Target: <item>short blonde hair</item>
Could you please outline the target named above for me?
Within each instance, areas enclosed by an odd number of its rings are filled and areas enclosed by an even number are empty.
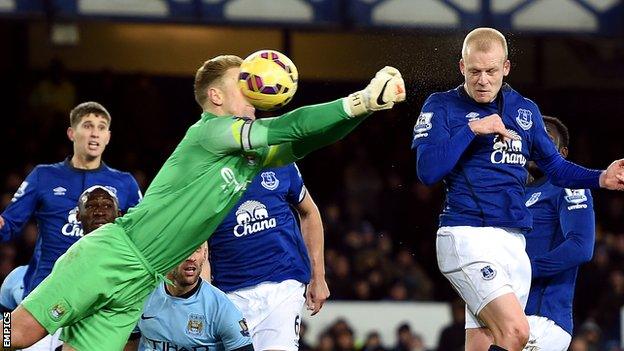
[[[240,57],[233,55],[220,55],[205,62],[196,72],[194,83],[194,92],[196,101],[203,109],[207,98],[206,89],[221,79],[227,70],[234,67],[238,67],[242,64],[242,60]]]
[[[466,58],[469,47],[470,47],[478,51],[487,52],[492,48],[492,43],[498,42],[503,49],[506,61],[508,54],[508,48],[506,39],[502,33],[497,30],[492,28],[483,27],[481,28],[477,28],[468,33],[464,40],[462,50],[462,58]]]

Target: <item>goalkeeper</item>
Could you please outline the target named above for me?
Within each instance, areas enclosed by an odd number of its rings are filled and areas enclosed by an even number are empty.
[[[241,59],[230,55],[214,57],[199,68],[195,77],[195,98],[203,110],[200,120],[191,126],[182,140],[153,180],[142,202],[112,224],[105,225],[73,245],[57,262],[50,276],[22,302],[12,314],[11,342],[14,348],[26,347],[63,326],[64,350],[122,350],[140,314],[144,301],[167,273],[205,242],[243,193],[247,185],[262,168],[288,164],[321,147],[335,142],[345,136],[374,111],[393,108],[394,103],[405,100],[405,87],[399,72],[390,66],[380,70],[365,89],[333,102],[299,108],[280,117],[256,120],[231,116],[253,116],[255,110],[244,97],[237,84]]]

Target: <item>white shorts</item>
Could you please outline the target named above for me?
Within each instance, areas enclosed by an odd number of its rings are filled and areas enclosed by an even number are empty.
[[[58,329],[53,335],[47,335],[42,339],[37,342],[31,346],[21,350],[24,351],[53,351],[64,343],[59,339],[62,329]]]
[[[299,345],[299,333],[302,309],[305,303],[305,284],[294,280],[287,280],[279,283],[267,282],[251,287],[235,291],[227,294],[230,299],[241,311],[247,322],[254,347],[256,351],[273,350],[298,351]]]
[[[571,341],[571,335],[564,330],[553,321],[545,317],[531,315],[527,317],[530,328],[530,332],[529,341],[524,349],[526,351],[567,351]]]
[[[442,227],[438,230],[436,244],[438,264],[441,271],[466,303],[466,329],[485,327],[484,323],[476,317],[487,304],[496,298],[508,293],[515,293],[522,307],[526,307],[531,281],[531,269],[530,262],[525,250],[526,243],[524,235],[520,231],[512,229],[492,227],[481,227],[456,226],[452,227]]]

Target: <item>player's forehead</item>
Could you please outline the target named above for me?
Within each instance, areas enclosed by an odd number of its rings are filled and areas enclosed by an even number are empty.
[[[79,121],[77,125],[82,125],[90,123],[93,124],[102,124],[107,126],[109,125],[109,121],[105,116],[98,114],[90,113],[82,116]]]
[[[469,69],[484,69],[495,68],[499,67],[503,65],[505,61],[505,54],[503,48],[499,45],[493,45],[487,49],[483,50],[469,47],[466,54],[463,58],[465,66]]]
[[[87,202],[91,201],[100,200],[107,200],[112,202],[114,201],[112,197],[107,193],[102,191],[97,191],[92,193],[87,196]]]
[[[223,81],[232,82],[236,82],[238,79],[240,71],[240,67],[231,67],[226,70],[223,74],[222,79]]]
[[[110,201],[117,205],[116,197],[109,191],[111,190],[106,189],[98,185],[93,187],[86,190],[83,193],[80,198],[80,205],[84,205],[90,202],[96,201]]]

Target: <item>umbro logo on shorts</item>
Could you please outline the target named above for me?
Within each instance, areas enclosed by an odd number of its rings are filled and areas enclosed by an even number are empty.
[[[489,280],[493,279],[496,275],[496,271],[488,265],[481,269],[481,272],[484,280]]]

